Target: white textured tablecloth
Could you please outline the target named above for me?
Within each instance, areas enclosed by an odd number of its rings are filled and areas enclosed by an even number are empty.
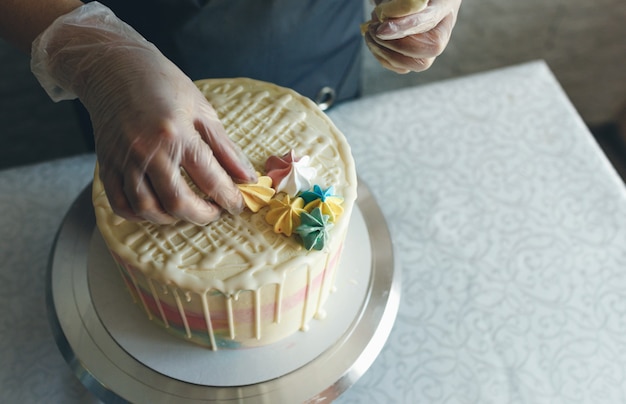
[[[366,182],[382,208],[392,233],[403,281],[399,315],[386,347],[367,373],[337,401],[343,403],[626,403],[626,190],[544,63],[536,62],[451,81],[374,96],[336,107],[329,115],[350,140],[360,177]],[[49,330],[44,301],[45,271],[55,232],[75,197],[91,179],[94,156],[83,156],[0,172],[0,359],[0,402],[87,402],[93,399],[74,377],[58,351]]]

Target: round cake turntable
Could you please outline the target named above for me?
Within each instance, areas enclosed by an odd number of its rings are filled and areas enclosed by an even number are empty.
[[[336,281],[337,292],[330,295],[325,307],[328,316],[322,320],[312,320],[308,332],[299,332],[283,341],[265,347],[234,350],[212,351],[186,342],[169,334],[147,319],[140,306],[134,305],[96,228],[89,185],[77,198],[60,226],[49,261],[46,297],[50,322],[59,349],[79,380],[96,396],[104,402],[163,402],[194,403],[231,402],[329,402],[336,398],[359,379],[377,357],[388,337],[397,313],[400,299],[400,272],[394,268],[393,247],[383,215],[367,187],[359,181],[357,206],[352,216]]]

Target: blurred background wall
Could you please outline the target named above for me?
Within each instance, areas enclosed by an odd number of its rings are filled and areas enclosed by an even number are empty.
[[[612,137],[616,135],[615,129],[621,121],[626,131],[626,3],[622,0],[524,0],[464,0],[452,39],[446,50],[427,72],[399,75],[386,71],[366,51],[363,66],[363,89],[365,95],[457,77],[538,59],[546,61],[583,118],[597,134],[608,127]],[[83,152],[85,146],[71,105],[66,102],[55,104],[50,101],[30,73],[28,58],[0,40],[0,124],[2,140],[0,167],[22,164]],[[608,146],[618,148],[623,146],[616,143]],[[371,10],[370,0],[364,0]]]

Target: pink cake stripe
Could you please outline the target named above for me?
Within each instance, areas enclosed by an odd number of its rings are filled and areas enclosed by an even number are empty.
[[[340,254],[341,249],[331,259],[326,269],[312,280],[310,288],[304,287],[297,292],[283,299],[281,306],[281,311],[286,312],[301,304],[307,297],[307,289],[312,293],[318,291],[326,274],[332,272]],[[136,300],[140,300],[136,293],[140,293],[148,309],[155,318],[162,322],[161,314],[156,301],[151,292],[139,287],[135,288],[126,271],[131,271],[139,274],[139,271],[131,266],[123,264],[119,257],[113,254],[114,258],[126,270],[122,270],[124,282]],[[178,331],[185,335],[184,322],[177,307],[169,305],[161,300],[161,307],[170,325]],[[228,333],[229,328],[227,310],[222,310],[218,312],[211,311],[211,324],[216,335]],[[185,316],[190,329],[194,332],[206,332],[206,321],[203,313],[198,313],[186,311]],[[255,313],[253,308],[247,310],[241,309],[233,311],[234,320],[239,323],[253,323],[255,319]],[[261,319],[275,318],[276,305],[272,302],[261,305]]]
[[[306,297],[307,288],[303,287],[297,292],[283,299],[282,306],[282,311],[288,311],[302,303]],[[175,306],[169,305],[161,301],[161,306],[167,319],[171,324],[180,327],[185,326],[178,310]],[[186,317],[189,327],[195,330],[206,330],[206,322],[203,313],[198,313],[186,311]],[[228,329],[228,319],[226,310],[222,310],[218,312],[211,312],[211,320],[215,333],[219,329]],[[152,315],[161,320],[161,316],[155,299],[150,291],[139,288],[145,302]],[[234,321],[241,323],[253,323],[255,315],[254,310],[239,309],[234,311]],[[275,314],[275,303],[266,303],[261,306],[261,315],[263,319],[274,318]],[[311,285],[311,292],[318,291],[325,273],[320,273],[313,281]],[[124,279],[131,290],[135,290],[125,274]]]

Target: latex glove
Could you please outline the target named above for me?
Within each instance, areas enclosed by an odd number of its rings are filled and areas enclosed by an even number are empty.
[[[393,0],[384,2],[376,0],[377,6],[372,14],[372,19],[362,27],[366,43],[371,52],[384,67],[398,73],[407,73],[411,71],[422,71],[428,69],[432,64],[437,56],[441,54],[447,45],[457,18],[461,0]],[[422,3],[427,3],[424,8]]]
[[[223,208],[236,215],[243,209],[243,199],[234,182],[253,182],[257,178],[254,169],[237,146],[228,137],[215,111],[191,80],[151,44],[101,4],[93,2],[85,5],[59,18],[33,42],[31,68],[40,82],[54,100],[79,98],[89,111],[93,125],[100,177],[113,210],[119,215],[130,220],[147,220],[158,223],[171,223],[179,219],[199,224],[205,224],[218,218]],[[208,198],[200,197],[187,183],[181,174],[182,166],[193,182]]]

